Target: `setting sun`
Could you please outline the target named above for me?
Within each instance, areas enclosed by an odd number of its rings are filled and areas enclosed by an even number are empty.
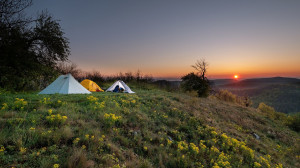
[[[238,75],[234,75],[234,78],[237,79],[240,77]]]

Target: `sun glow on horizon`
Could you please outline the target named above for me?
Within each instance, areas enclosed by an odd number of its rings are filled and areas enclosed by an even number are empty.
[[[234,79],[238,79],[240,77],[238,75],[234,75]]]

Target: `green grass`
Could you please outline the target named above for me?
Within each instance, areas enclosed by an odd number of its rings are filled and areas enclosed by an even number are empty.
[[[299,167],[300,152],[299,141],[300,135],[284,125],[283,121],[268,117],[261,111],[213,99],[198,98],[181,93],[173,93],[143,86],[135,88],[136,94],[100,93],[94,93],[90,95],[39,95],[35,93],[13,94],[4,94],[0,95],[0,118],[0,166],[5,167],[135,167],[252,167],[275,167],[281,164],[285,167]],[[260,136],[260,140],[255,139],[252,134],[254,132]]]

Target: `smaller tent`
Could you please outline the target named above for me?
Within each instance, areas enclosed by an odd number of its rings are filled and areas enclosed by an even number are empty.
[[[94,82],[88,79],[84,79],[86,80],[83,80],[80,84],[86,88],[88,90],[92,92],[103,92],[103,90]]]
[[[71,74],[66,74],[68,75],[62,75],[60,76],[52,83],[39,93],[40,94],[53,94],[57,93],[62,94],[90,94],[91,92],[84,88]]]
[[[105,91],[108,92],[121,92],[119,91],[126,93],[136,93],[132,91],[123,81],[119,80],[117,81]]]

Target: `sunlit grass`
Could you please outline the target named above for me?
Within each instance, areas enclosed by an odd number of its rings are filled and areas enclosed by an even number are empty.
[[[173,93],[152,89],[150,90],[139,90],[136,94],[94,93],[90,95],[62,95],[10,94],[2,95],[1,104],[0,119],[0,162],[2,166],[29,167],[135,167],[267,167],[280,167],[280,163],[291,165],[297,165],[299,161],[288,162],[286,155],[295,158],[299,156],[291,147],[277,139],[273,140],[265,136],[261,142],[255,140],[248,132],[249,128],[239,125],[233,119],[230,125],[220,120],[219,114],[212,114],[223,103],[215,100],[201,99],[178,93]],[[236,114],[241,106],[224,104],[229,109],[235,109]],[[245,108],[245,114],[241,111],[240,116],[249,115],[255,110],[249,111]],[[267,152],[272,150],[275,145],[276,154]],[[259,146],[264,143],[265,149]],[[269,122],[263,118],[263,122]],[[291,139],[295,139],[295,133]],[[221,128],[217,123],[222,124]],[[230,129],[235,130],[235,134]],[[258,117],[256,114],[252,116]]]

